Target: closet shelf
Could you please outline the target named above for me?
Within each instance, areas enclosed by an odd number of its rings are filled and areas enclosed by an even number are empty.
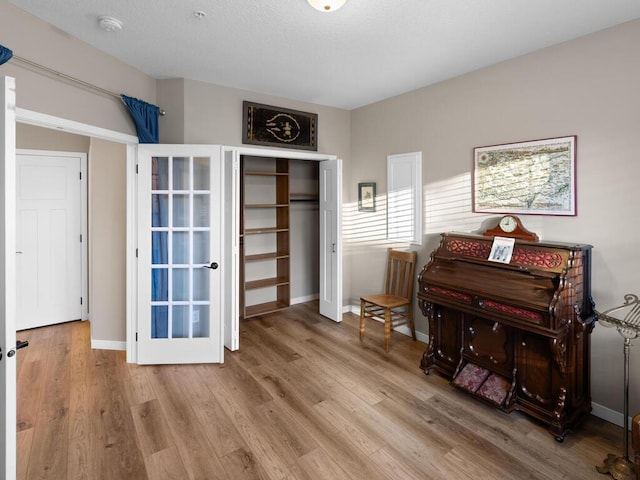
[[[259,261],[264,260],[287,258],[289,257],[288,252],[280,252],[282,253],[274,252],[270,252],[266,253],[249,255],[245,255],[245,262]]]
[[[269,227],[265,227],[263,228],[245,228],[244,233],[244,235],[257,234],[269,233],[288,232],[288,228]]]
[[[290,193],[290,202],[319,202],[319,193],[294,192],[296,193]]]
[[[245,204],[245,208],[284,208],[289,207],[289,204],[270,204],[264,203],[266,204]]]
[[[245,290],[252,290],[270,287],[289,284],[289,279],[285,277],[274,277],[272,278],[268,278],[245,282]]]
[[[288,176],[288,172],[263,171],[244,171],[244,175],[247,176]]]
[[[272,302],[264,303],[255,305],[247,306],[245,312],[245,318],[248,318],[260,315],[271,313],[288,307],[290,305],[284,301],[274,301]]]

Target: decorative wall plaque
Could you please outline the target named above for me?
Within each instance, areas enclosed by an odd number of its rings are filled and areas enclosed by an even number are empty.
[[[282,147],[317,151],[317,126],[318,118],[317,114],[270,106],[243,101],[243,125],[242,142],[246,144]]]

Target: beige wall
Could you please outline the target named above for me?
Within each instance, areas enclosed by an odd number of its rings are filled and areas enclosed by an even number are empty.
[[[242,146],[242,104],[244,100],[314,113],[318,113],[318,153],[333,154],[344,160],[344,166],[350,162],[351,119],[351,111],[277,97],[190,80],[160,80],[158,84],[158,102],[163,105],[176,106],[180,99],[184,100],[183,107],[178,109],[184,112],[184,126],[183,135],[178,134],[179,126],[171,122],[171,129],[165,130],[162,123],[170,123],[169,119],[161,119],[160,128],[161,142],[183,141],[188,144],[219,144],[231,146]],[[348,305],[350,296],[349,265],[345,262],[344,269],[343,304]],[[345,177],[343,190],[345,195],[349,183]]]
[[[19,56],[118,94],[123,93],[155,104],[156,98],[156,81],[138,70],[111,57],[4,1],[0,0],[0,42]],[[121,132],[135,135],[135,128],[122,102],[117,98],[80,87],[62,79],[26,66],[13,59],[0,67],[0,75],[17,78],[16,100],[19,107]]]
[[[640,197],[638,190],[640,167],[638,140],[640,133],[640,20],[620,26],[353,111],[352,116],[352,156],[348,168],[351,181],[347,206],[357,201],[356,184],[361,181],[377,181],[379,194],[385,192],[387,154],[422,151],[424,195],[428,208],[424,215],[426,229],[423,246],[417,248],[420,266],[425,264],[442,231],[475,231],[488,224],[488,217],[471,213],[471,190],[472,148],[479,146],[577,134],[578,138],[577,159],[577,195],[578,215],[574,217],[521,216],[526,227],[539,233],[543,239],[594,244],[593,296],[599,311],[621,304],[624,292],[640,293],[640,257],[634,249],[640,233]],[[622,341],[616,331],[597,326],[592,336],[592,396],[596,403],[618,411],[622,410]],[[382,259],[384,252],[384,231],[367,238],[347,238],[353,303],[360,295],[380,290],[384,270]],[[640,382],[632,382],[632,412],[640,411]],[[632,375],[636,378],[640,368],[640,356],[633,357]],[[427,332],[426,319],[418,313],[417,329]],[[354,224],[365,220],[365,215],[355,213],[352,220]]]
[[[91,328],[91,339],[102,343],[113,342],[114,348],[126,341],[126,189],[126,145],[95,139],[91,139],[89,162],[89,189],[90,195],[89,224],[91,266],[90,290]]]
[[[78,152],[88,154],[90,143],[90,139],[87,137],[67,133],[56,130],[42,128],[24,124],[17,124],[16,129],[16,145],[18,149],[27,149],[44,150],[66,152]]]

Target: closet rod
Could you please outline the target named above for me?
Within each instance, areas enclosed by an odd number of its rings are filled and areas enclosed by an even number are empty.
[[[121,95],[110,91],[103,88],[79,79],[57,71],[51,68],[37,63],[14,54],[11,58],[30,66],[43,70],[51,74],[76,83],[99,92],[116,98],[121,101],[122,101]],[[159,115],[163,116],[167,113],[162,109],[160,109]]]

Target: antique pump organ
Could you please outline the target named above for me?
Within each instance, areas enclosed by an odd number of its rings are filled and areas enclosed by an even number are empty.
[[[419,276],[418,303],[429,324],[429,345],[422,358],[421,367],[427,374],[433,369],[451,379],[454,385],[506,412],[519,410],[548,424],[550,433],[559,441],[591,410],[590,385],[590,336],[596,317],[590,291],[591,245],[538,242],[536,235],[524,229],[517,217],[507,216],[517,225],[509,233],[516,238],[510,263],[498,263],[488,260],[495,235],[504,235],[506,230],[497,227],[478,235],[446,233]]]

